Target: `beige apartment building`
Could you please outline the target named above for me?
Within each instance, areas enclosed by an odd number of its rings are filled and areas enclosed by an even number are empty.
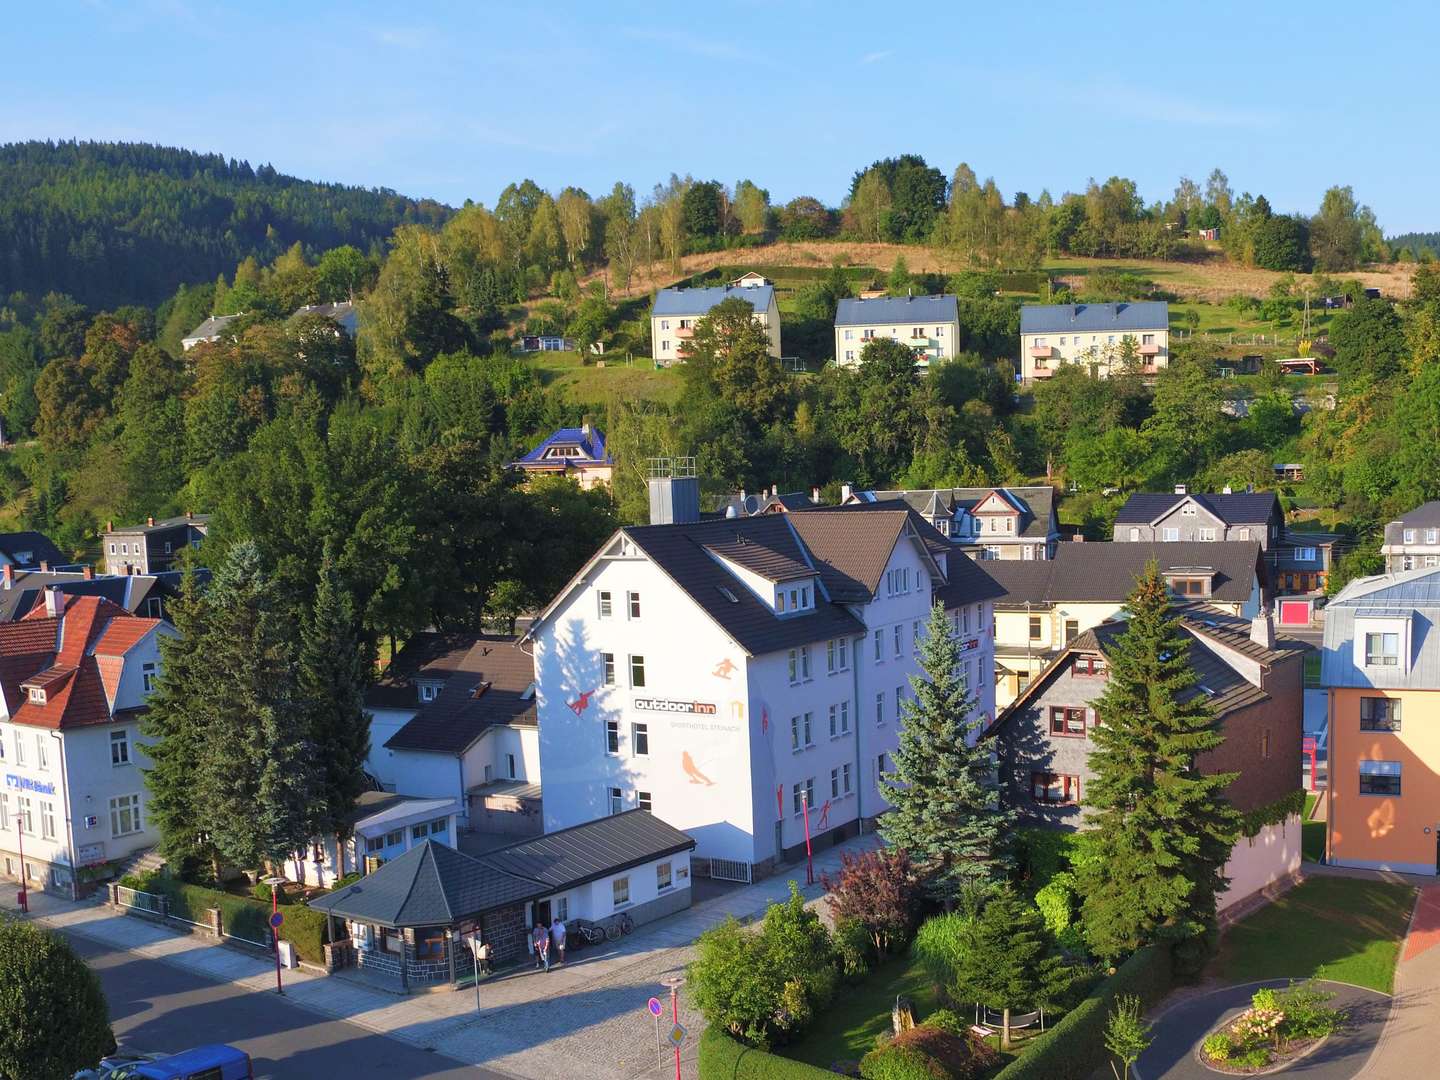
[[[668,288],[657,291],[651,317],[652,357],[656,362],[667,365],[684,361],[696,324],[716,306],[727,299],[740,299],[750,304],[754,310],[754,320],[765,330],[769,343],[769,353],[778,359],[781,355],[781,329],[780,316],[773,285],[748,283],[704,288]]]
[[[839,301],[835,323],[835,357],[837,365],[844,367],[858,366],[865,343],[876,338],[890,338],[910,347],[915,353],[917,366],[926,367],[933,362],[956,356],[959,333],[958,304],[954,295],[935,296],[877,297],[865,299],[843,299]]]
[[[1125,362],[1127,343],[1134,349],[1132,362],[1140,374],[1153,375],[1169,364],[1168,304],[1156,301],[1095,304],[1026,305],[1021,308],[1021,339],[1020,376],[1026,384],[1052,376],[1057,369],[1065,364],[1083,365],[1095,376],[1105,378]]]

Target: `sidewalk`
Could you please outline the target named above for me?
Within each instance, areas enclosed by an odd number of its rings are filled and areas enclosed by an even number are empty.
[[[431,1050],[465,1064],[481,1065],[528,1080],[584,1075],[589,1080],[629,1080],[656,1068],[655,1025],[645,1008],[649,996],[667,997],[660,980],[683,972],[693,953],[692,943],[699,934],[732,915],[744,921],[759,917],[770,903],[788,897],[790,878],[804,882],[804,864],[752,885],[735,888],[680,913],[641,927],[622,940],[579,952],[576,959],[545,974],[524,968],[507,971],[481,984],[478,1016],[473,990],[399,996],[366,986],[355,979],[285,971],[285,994],[293,1004]],[[31,893],[32,917],[45,924],[257,992],[274,992],[274,967],[268,958],[114,911],[98,902],[79,904]],[[866,834],[814,857],[816,884],[800,890],[809,902],[819,899],[821,874],[838,870],[842,853],[857,853],[879,845],[878,837]],[[689,1007],[682,988],[679,1018],[692,1035],[682,1054],[685,1076],[695,1078],[695,1047],[704,1020]],[[14,904],[12,892],[2,902]]]
[[[1436,1052],[1436,1033],[1440,1028],[1440,887],[1431,877],[1421,889],[1396,969],[1394,991],[1388,1022],[1368,1065],[1356,1076],[1379,1080],[1426,1076],[1433,1070]]]

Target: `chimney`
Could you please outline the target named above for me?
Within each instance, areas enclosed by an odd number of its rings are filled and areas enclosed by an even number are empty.
[[[821,501],[821,489],[818,487],[812,487],[811,498],[812,505],[813,504],[819,505]]]
[[[1186,495],[1188,492],[1188,486],[1182,483],[1174,485],[1174,493],[1178,495]]]
[[[591,427],[589,421],[587,420],[581,423],[581,432],[583,436],[588,437],[591,432]]]
[[[193,520],[194,516],[193,511],[187,510],[185,515],[187,520]]]
[[[0,570],[0,575],[3,575],[3,585],[0,585],[4,590],[8,590],[12,589],[14,582],[14,568],[12,564],[6,563]]]
[[[650,524],[690,524],[700,521],[698,480],[693,457],[675,458],[651,458],[648,465],[649,515]]]
[[[852,494],[851,486],[847,483],[841,485],[840,490],[840,500],[842,504],[848,501]]]
[[[86,565],[83,569],[83,580],[93,580],[94,576],[94,570],[92,565]]]
[[[1222,494],[1229,495],[1233,493],[1232,486],[1227,484],[1222,487]]]
[[[43,560],[39,562],[40,572],[49,572],[49,565],[47,561]]]
[[[1076,532],[1072,538],[1072,541],[1076,543],[1085,543],[1085,537],[1083,533]]]
[[[153,515],[147,517],[147,526],[153,527],[155,524],[155,519]]]
[[[60,597],[61,592],[60,587],[53,585],[45,589],[45,603],[47,615],[51,617],[57,617],[63,607]]]
[[[1269,614],[1261,612],[1251,620],[1250,639],[1255,643],[1267,649],[1274,649],[1276,638],[1273,620]]]
[[[107,521],[106,526],[106,532],[108,533],[114,531],[113,521]]]

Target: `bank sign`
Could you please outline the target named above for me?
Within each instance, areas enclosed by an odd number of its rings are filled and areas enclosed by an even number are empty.
[[[56,790],[54,783],[39,782],[26,777],[19,776],[15,774],[5,774],[6,786],[17,789],[36,792],[41,794],[54,795]]]
[[[638,711],[651,711],[675,714],[696,715],[715,715],[717,710],[714,704],[701,702],[648,698],[638,698],[633,701],[633,707]]]

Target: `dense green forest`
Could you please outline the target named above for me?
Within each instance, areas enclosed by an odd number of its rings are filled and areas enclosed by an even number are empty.
[[[1388,238],[1387,243],[1394,251],[1408,253],[1418,259],[1425,251],[1434,256],[1440,256],[1440,232],[1427,232],[1421,233],[1411,232]]]
[[[145,144],[39,141],[0,146],[0,297],[19,291],[38,297],[57,290],[95,307],[159,303],[182,283],[212,280],[250,255],[267,262],[297,241],[315,252],[347,244],[365,251],[381,246],[396,226],[408,222],[437,224],[447,216],[449,208],[386,191],[307,181],[280,174],[271,166]]]

